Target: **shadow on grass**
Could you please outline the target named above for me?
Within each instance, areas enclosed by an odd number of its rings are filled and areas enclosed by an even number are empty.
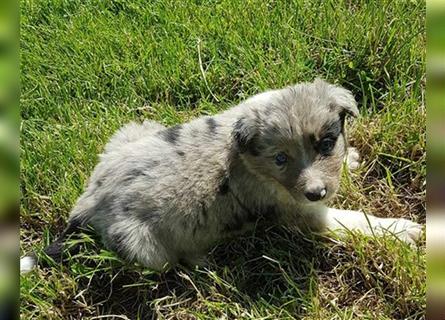
[[[89,315],[113,315],[131,319],[149,319],[161,316],[174,316],[180,318],[189,318],[190,312],[211,317],[226,315],[230,317],[239,316],[240,308],[249,312],[267,307],[268,310],[298,317],[302,316],[313,303],[313,296],[317,291],[317,272],[322,266],[328,251],[327,247],[312,240],[306,240],[299,236],[281,228],[274,228],[259,230],[253,235],[236,239],[214,248],[208,257],[208,262],[206,266],[193,269],[179,267],[162,274],[154,273],[139,267],[124,265],[112,255],[107,253],[73,256],[68,266],[71,272],[76,274],[79,294],[72,300],[72,304],[63,306],[68,315],[74,318],[80,318]],[[95,249],[87,251],[99,251],[94,244]]]

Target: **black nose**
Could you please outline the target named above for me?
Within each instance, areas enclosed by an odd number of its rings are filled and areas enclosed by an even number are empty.
[[[313,189],[309,190],[308,190],[304,193],[307,199],[311,201],[317,201],[323,199],[326,195],[326,188],[322,187],[321,187]]]

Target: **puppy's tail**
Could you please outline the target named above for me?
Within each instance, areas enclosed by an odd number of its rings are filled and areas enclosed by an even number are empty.
[[[83,225],[79,220],[75,219],[71,219],[65,229],[60,236],[43,250],[45,254],[57,263],[61,263],[63,259],[63,251],[65,242],[67,239],[79,234]],[[30,272],[32,269],[38,265],[40,261],[38,259],[36,253],[30,253],[20,259],[20,273],[23,274]],[[73,253],[78,250],[78,246],[74,246],[69,248],[70,253]]]

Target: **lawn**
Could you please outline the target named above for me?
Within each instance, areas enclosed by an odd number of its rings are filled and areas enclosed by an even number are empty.
[[[426,163],[425,140],[425,1],[385,0],[231,1],[21,0],[21,254],[34,250],[38,252],[63,230],[70,209],[82,191],[104,145],[115,130],[130,120],[153,119],[169,126],[198,116],[217,113],[258,92],[320,77],[352,90],[359,104],[361,117],[348,125],[351,144],[360,150],[364,164],[354,173],[344,172],[341,189],[332,206],[359,209],[378,216],[405,217],[425,224],[425,189]],[[125,263],[86,236],[82,241],[83,250],[70,258],[67,264],[38,270],[21,277],[21,319],[85,319],[89,318],[142,319],[153,318],[198,319],[423,319],[426,301],[425,244],[413,249],[389,236],[378,239],[351,233],[346,240],[304,239],[283,229],[272,228],[217,246],[209,255],[209,265],[191,270],[180,267],[162,275]]]

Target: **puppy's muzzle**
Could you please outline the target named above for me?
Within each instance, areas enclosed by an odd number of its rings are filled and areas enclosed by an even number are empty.
[[[313,201],[318,201],[322,199],[326,196],[327,192],[326,188],[324,186],[314,187],[316,188],[307,189],[304,193],[304,194],[308,200]]]

